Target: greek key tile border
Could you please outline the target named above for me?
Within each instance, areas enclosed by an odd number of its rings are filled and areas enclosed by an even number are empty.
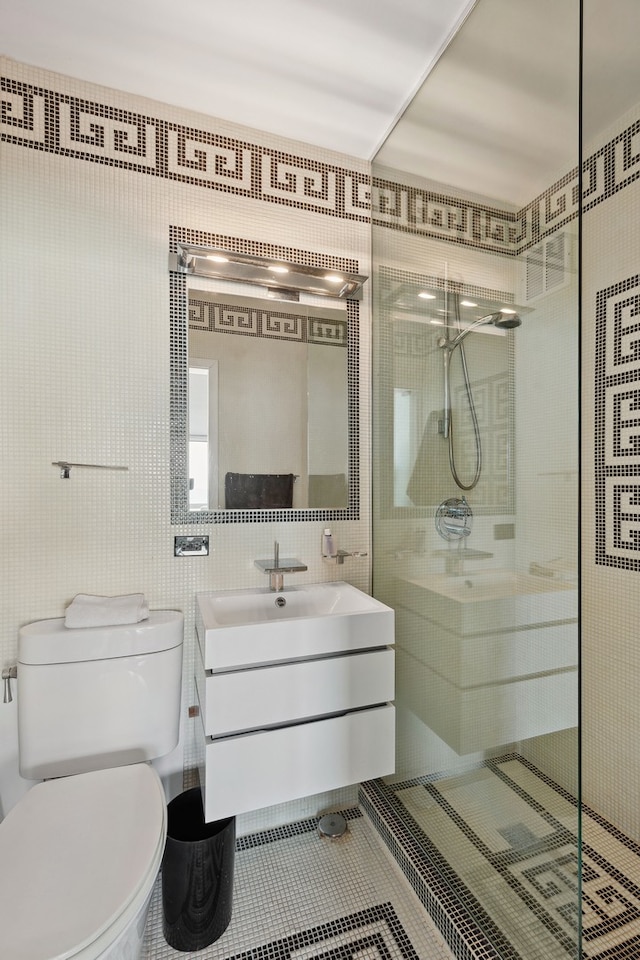
[[[348,341],[348,325],[346,319],[333,319],[303,315],[291,310],[249,307],[241,303],[235,304],[218,302],[213,294],[208,298],[190,292],[188,302],[189,328],[213,334],[232,335],[256,338],[273,339],[341,348],[346,349]]]
[[[374,177],[361,172],[272,149],[253,143],[144,115],[7,78],[0,77],[0,140],[19,146],[137,172],[195,186],[354,221],[359,221],[515,257],[578,216],[580,185],[577,166],[524,207],[515,212]],[[582,206],[584,213],[637,180],[640,175],[640,118],[583,161]]]
[[[327,921],[317,926],[231,956],[226,956],[223,960],[304,960],[362,960],[366,958],[381,960],[420,960],[418,955],[391,904],[387,902],[359,910],[350,915]]]
[[[636,275],[598,292],[596,299],[595,422],[596,564],[632,570],[640,570],[640,275]]]
[[[465,890],[462,900],[452,881],[458,880],[455,872],[433,848],[426,845],[423,833],[409,817],[395,795],[394,789],[381,780],[363,782],[359,789],[359,803],[442,935],[457,960],[520,960],[498,927],[491,923],[480,903]],[[478,918],[483,920],[481,927]]]
[[[401,801],[401,792],[408,787],[422,787],[430,796],[433,805],[440,808],[485,861],[489,872],[481,874],[488,890],[491,870],[503,878],[524,925],[528,913],[558,942],[558,955],[577,956],[577,938],[581,939],[580,957],[601,960],[637,956],[640,942],[640,889],[636,869],[640,846],[583,803],[579,805],[574,797],[518,754],[514,753],[478,762],[464,772],[487,769],[546,823],[545,836],[536,837],[522,824],[514,824],[502,834],[508,845],[499,851],[487,845],[480,820],[465,820],[438,789],[439,780],[449,781],[450,773],[436,773],[389,785],[380,780],[360,784],[359,802],[459,960],[520,960],[522,954],[514,939],[514,931],[495,921],[495,897],[483,904],[469,885],[469,879],[477,874],[468,862],[445,860],[432,836],[428,835]],[[556,816],[547,806],[543,795],[510,773],[509,766],[515,762],[575,808],[575,823]],[[620,848],[607,845],[607,835],[628,849],[620,860]],[[579,898],[584,911],[578,931]]]
[[[24,147],[176,181],[186,184],[307,210],[344,219],[369,222],[370,178],[360,172],[271,149],[260,145],[94,102],[3,77],[0,81],[0,131],[2,140]]]

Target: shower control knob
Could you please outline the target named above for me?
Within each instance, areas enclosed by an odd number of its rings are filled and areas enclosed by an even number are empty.
[[[466,499],[467,498],[450,498],[442,502],[437,509],[435,519],[436,530],[441,537],[447,541],[460,540],[470,535],[472,526],[473,513]]]

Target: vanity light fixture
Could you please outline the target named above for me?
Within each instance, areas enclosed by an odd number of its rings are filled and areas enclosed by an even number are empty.
[[[264,286],[272,289],[276,287],[286,291],[338,298],[362,299],[362,286],[368,278],[362,275],[346,273],[327,273],[327,269],[305,264],[276,262],[273,259],[220,249],[177,243],[177,253],[169,254],[169,270],[182,273]]]

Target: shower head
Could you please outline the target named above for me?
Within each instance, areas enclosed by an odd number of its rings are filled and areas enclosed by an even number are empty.
[[[503,329],[513,329],[521,325],[522,321],[519,315],[513,313],[511,314],[500,313],[492,315],[490,322],[498,328]]]
[[[439,340],[439,346],[452,350],[461,343],[468,334],[480,326],[491,324],[500,329],[506,330],[515,328],[521,325],[522,322],[520,316],[514,313],[507,313],[497,312],[477,319],[457,334],[455,338],[449,339],[444,337]]]

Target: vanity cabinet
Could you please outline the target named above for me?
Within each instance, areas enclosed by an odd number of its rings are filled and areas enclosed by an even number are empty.
[[[397,669],[406,706],[460,756],[467,755],[575,727],[578,721],[577,683],[578,645],[578,595],[575,583],[496,569],[458,577],[438,575],[422,578],[396,580],[398,629]]]
[[[317,656],[292,656],[284,660],[205,670],[207,639],[201,616],[197,618],[198,643],[196,681],[200,719],[200,776],[207,822],[350,785],[395,771],[394,649],[383,641],[385,633],[372,632],[372,647],[338,651]],[[393,641],[393,631],[385,639]]]

